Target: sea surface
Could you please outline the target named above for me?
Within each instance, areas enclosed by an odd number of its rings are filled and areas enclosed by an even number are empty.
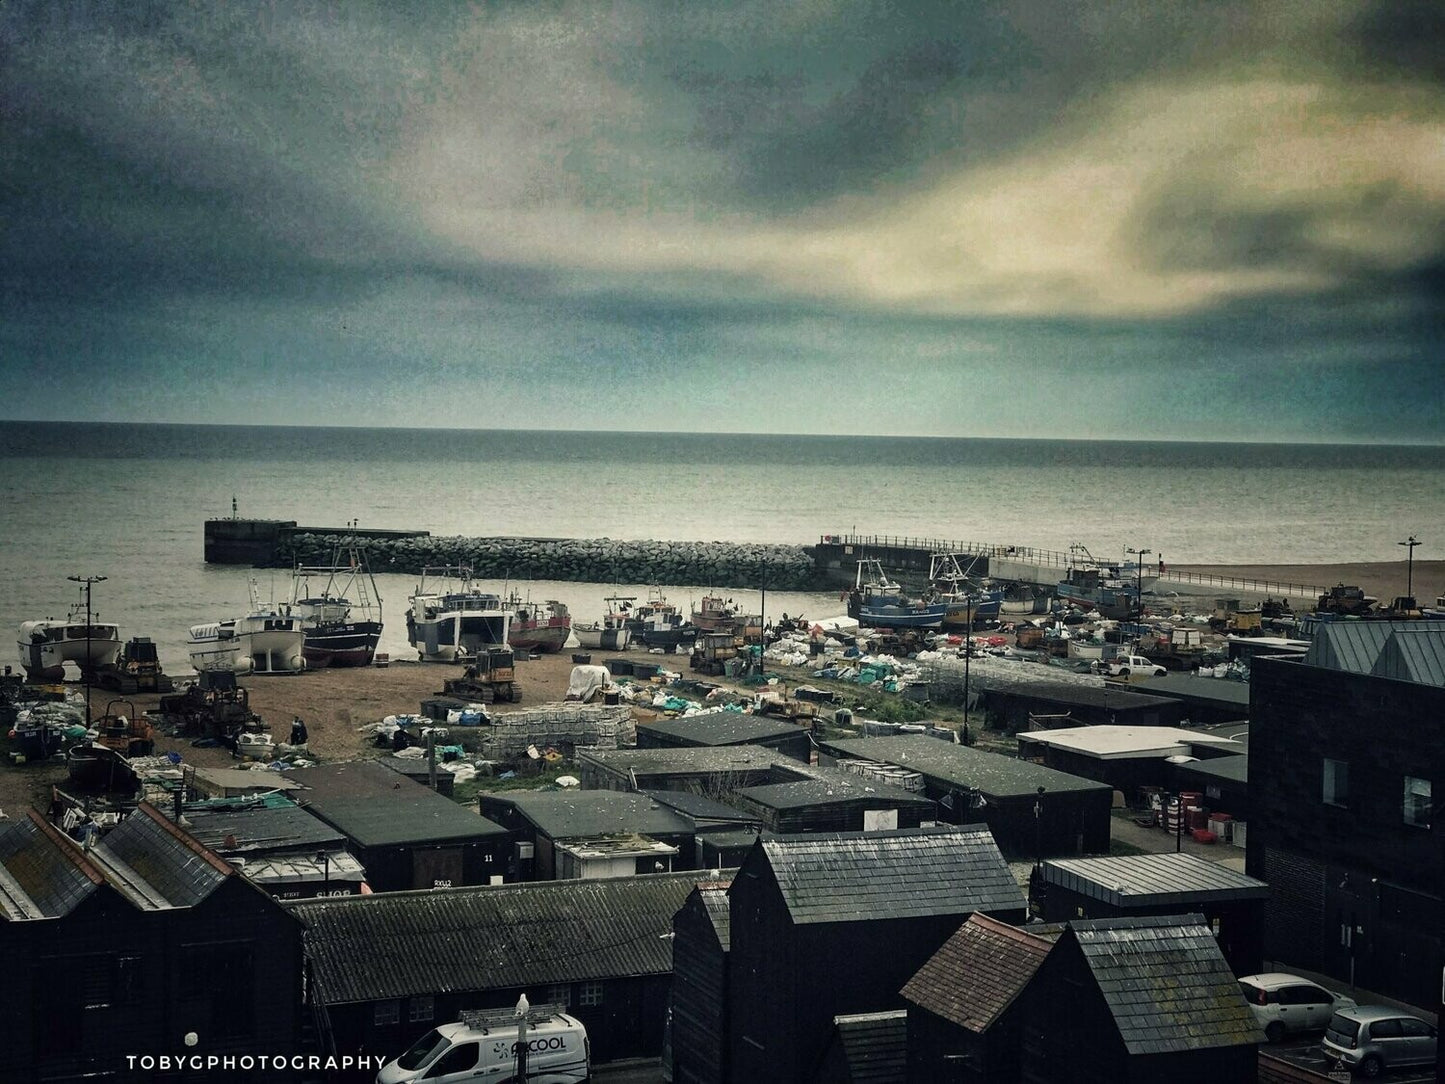
[[[92,609],[132,634],[156,639],[168,673],[187,677],[186,634],[190,625],[244,613],[252,581],[263,598],[289,599],[292,581],[285,572],[203,564],[203,521],[232,515],[310,524],[429,530],[434,535],[508,536],[814,543],[823,535],[847,533],[919,537],[1065,550],[1081,542],[1097,557],[1122,557],[1126,547],[1146,548],[1170,563],[1328,563],[1400,559],[1397,542],[1414,533],[1427,543],[1415,557],[1434,558],[1445,541],[1428,537],[1445,505],[1445,448],[1433,446],[1304,445],[414,429],[288,428],[7,422],[0,426],[0,628],[11,639],[22,620],[63,615],[79,595],[69,576],[106,576],[93,588]],[[607,593],[645,594],[647,586],[536,582],[517,585],[534,599],[560,598],[580,621],[598,617]],[[381,650],[410,659],[402,617],[415,577],[378,576],[387,619]],[[766,612],[830,616],[842,609],[835,594],[768,593]],[[672,601],[685,605],[712,585],[662,585]],[[762,600],[744,585],[716,585],[750,607]]]

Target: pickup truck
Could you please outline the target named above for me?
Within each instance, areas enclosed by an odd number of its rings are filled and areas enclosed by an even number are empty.
[[[1135,675],[1150,677],[1168,674],[1167,668],[1139,655],[1118,656],[1113,660],[1095,662],[1091,668],[1096,672],[1112,677],[1129,677]]]

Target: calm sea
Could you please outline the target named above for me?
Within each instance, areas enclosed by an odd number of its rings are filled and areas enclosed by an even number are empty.
[[[1097,556],[1122,556],[1125,546],[1148,548],[1172,563],[1274,563],[1396,560],[1406,534],[1427,534],[1445,503],[1445,447],[1426,447],[546,432],[170,426],[6,422],[0,429],[0,628],[10,640],[21,620],[62,615],[77,593],[69,575],[105,575],[94,589],[94,608],[129,634],[155,638],[169,672],[186,675],[186,629],[244,611],[252,575],[264,597],[289,598],[286,574],[204,565],[201,524],[230,514],[233,497],[241,517],[295,520],[304,524],[426,529],[437,535],[642,538],[812,543],[821,535],[853,531],[1065,549],[1081,541]],[[535,598],[561,598],[579,619],[594,618],[614,585],[536,583],[522,587]],[[388,575],[379,579],[389,618],[382,649],[411,658],[400,618],[415,579]],[[834,595],[769,594],[767,611],[826,616],[840,609]],[[707,585],[666,585],[674,602],[698,596]],[[734,598],[757,600],[756,592],[731,590]],[[1433,559],[1434,541],[1415,555]]]

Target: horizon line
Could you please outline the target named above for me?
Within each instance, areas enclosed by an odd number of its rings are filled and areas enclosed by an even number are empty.
[[[1445,440],[1390,441],[1362,438],[1300,439],[1128,437],[1110,436],[1088,437],[1067,437],[872,433],[827,433],[755,431],[559,428],[511,426],[481,427],[438,427],[379,424],[312,424],[216,422],[124,421],[89,419],[0,418],[0,425],[71,425],[152,427],[345,431],[362,430],[387,430],[401,432],[494,433],[513,432],[594,435],[635,435],[701,437],[769,437],[846,440],[992,441],[1001,442],[1112,443],[1199,445],[1244,445],[1312,447],[1349,446],[1413,448],[1445,448]]]

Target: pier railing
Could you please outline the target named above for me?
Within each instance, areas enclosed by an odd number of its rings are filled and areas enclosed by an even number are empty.
[[[875,548],[924,550],[934,553],[963,553],[1008,559],[1066,570],[1079,560],[1078,554],[1035,547],[989,542],[965,541],[903,536],[849,534],[821,535],[822,544],[849,546],[860,549]],[[1246,594],[1283,595],[1287,597],[1315,599],[1329,590],[1322,586],[1279,581],[1242,579],[1215,574],[1166,569],[1163,573],[1149,572],[1161,582],[1216,587]]]

